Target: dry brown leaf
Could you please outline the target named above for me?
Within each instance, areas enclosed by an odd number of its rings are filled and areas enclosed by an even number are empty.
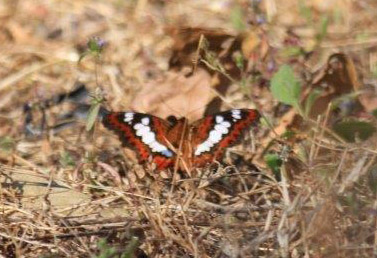
[[[367,112],[371,112],[377,109],[377,95],[376,88],[372,86],[365,86],[361,89],[360,90],[360,94],[358,97],[359,100],[361,104]]]
[[[104,171],[109,173],[115,180],[115,182],[119,185],[120,185],[122,181],[120,176],[117,170],[112,166],[108,164],[101,162],[97,162],[97,165],[101,167]]]
[[[203,35],[209,43],[209,50],[215,53],[219,54],[219,57],[229,56],[228,50],[231,45],[237,45],[238,50],[240,42],[236,39],[235,35],[232,35],[222,30],[209,29],[190,27],[179,28],[173,27],[165,28],[166,33],[172,37],[174,41],[173,50],[172,56],[169,62],[171,68],[174,67],[190,66],[193,64],[193,60],[195,59],[201,35]],[[232,44],[227,44],[230,40]]]
[[[257,48],[259,45],[261,41],[260,37],[258,35],[255,31],[250,31],[245,34],[242,43],[242,52],[244,56],[244,57],[248,58]]]
[[[265,58],[269,50],[269,45],[267,39],[267,37],[262,33],[264,32],[258,33],[257,31],[251,30],[253,31],[249,31],[243,35],[242,46],[241,44],[242,53],[246,60],[250,60],[255,61],[260,60]]]
[[[135,98],[131,104],[131,108],[136,111],[154,114],[155,115],[164,118],[170,115],[187,117],[191,121],[201,118],[207,104],[211,98],[211,77],[208,72],[202,69],[198,69],[195,74],[188,76],[182,72],[169,72],[162,78],[147,84],[144,87]]]
[[[315,119],[318,115],[323,114],[327,110],[329,103],[333,101],[336,98],[344,94],[347,94],[359,89],[360,85],[357,75],[356,71],[355,66],[351,58],[346,55],[342,53],[338,53],[330,56],[328,59],[327,65],[322,69],[314,79],[312,88],[320,88],[322,91],[321,96],[317,98],[312,106],[309,116]]]
[[[207,29],[195,27],[169,27],[164,30],[174,39],[173,51],[169,63],[170,69],[181,70],[187,67],[198,67],[203,69],[213,76],[212,81],[212,85],[221,95],[225,96],[232,82],[224,75],[207,67],[204,63],[200,63],[198,59],[202,58],[209,53],[213,54],[225,70],[226,73],[235,80],[239,80],[241,77],[240,69],[236,66],[234,60],[233,61],[235,51],[241,52],[241,35],[234,35],[220,29]],[[207,106],[205,113],[210,114],[219,111],[223,101],[218,97],[214,97]],[[200,40],[203,35],[208,45],[206,45],[204,51],[204,44],[200,44]],[[194,66],[196,60],[198,63]]]

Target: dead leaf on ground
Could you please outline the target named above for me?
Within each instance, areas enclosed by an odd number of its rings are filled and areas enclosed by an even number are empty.
[[[377,91],[375,86],[371,85],[366,85],[359,89],[360,94],[358,95],[358,99],[365,110],[367,112],[371,112],[377,109]]]
[[[322,91],[320,95],[314,102],[308,115],[314,119],[319,115],[324,113],[327,109],[330,103],[341,95],[348,94],[360,88],[360,84],[358,78],[354,63],[350,57],[343,53],[338,53],[330,56],[325,67],[321,69],[313,80],[312,89],[319,89]]]
[[[270,48],[267,37],[263,31],[258,32],[257,30],[250,30],[242,35],[242,43],[241,47],[242,49],[242,53],[245,59],[250,61],[254,63],[264,59],[267,55]]]
[[[178,116],[184,116],[192,121],[202,117],[205,109],[212,96],[211,89],[211,77],[208,72],[202,69],[198,69],[193,75],[189,76],[183,72],[169,72],[162,78],[145,85],[132,102],[131,107],[134,111],[149,113],[164,118],[170,115]]]
[[[194,62],[197,61],[197,67],[206,70],[213,78],[213,86],[221,95],[225,96],[232,82],[224,75],[207,67],[204,63],[198,61],[199,58],[203,58],[206,54],[211,53],[216,60],[221,64],[227,74],[235,80],[239,80],[241,77],[241,72],[234,62],[234,55],[237,51],[241,52],[241,47],[242,39],[241,35],[234,35],[220,29],[208,29],[193,27],[181,27],[179,28],[169,27],[164,30],[174,39],[173,51],[169,63],[170,69],[179,70],[189,67],[194,67]],[[214,97],[207,106],[204,114],[211,114],[220,110],[223,101],[218,97]],[[205,46],[200,46],[200,41],[202,35],[208,44]],[[198,47],[202,48],[198,52]]]
[[[184,27],[182,28],[172,27],[165,28],[166,33],[172,37],[174,41],[174,45],[172,47],[173,51],[169,63],[170,68],[181,68],[185,66],[192,66],[193,62],[197,57],[194,55],[196,55],[201,35],[202,37],[202,34],[209,43],[208,50],[218,54],[219,57],[221,58],[229,56],[230,48],[235,49],[240,49],[240,43],[239,39],[236,39],[236,36],[228,33],[223,30],[208,29],[191,27]]]

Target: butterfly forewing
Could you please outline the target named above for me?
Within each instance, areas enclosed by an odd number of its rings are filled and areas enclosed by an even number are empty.
[[[192,127],[192,132],[193,160],[194,166],[199,167],[216,160],[220,160],[224,153],[225,148],[229,147],[235,144],[239,141],[244,130],[248,128],[259,121],[260,115],[258,111],[253,109],[233,109],[212,115],[206,117],[194,123]]]
[[[175,156],[174,151],[170,149],[166,140],[166,136],[170,126],[168,122],[157,117],[142,113],[126,112],[111,112],[103,117],[103,123],[107,128],[116,132],[124,146],[134,149],[137,153],[140,162],[145,162],[152,158],[158,169],[163,169],[174,164]]]

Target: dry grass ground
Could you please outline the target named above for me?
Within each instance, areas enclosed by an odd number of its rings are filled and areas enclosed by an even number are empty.
[[[377,4],[372,0],[358,1],[346,0],[282,1],[270,0],[162,1],[154,0],[114,1],[0,0],[0,257],[354,257],[370,257],[377,255],[377,189],[376,136],[363,140],[361,131],[354,142],[347,141],[333,133],[331,125],[344,118],[330,109],[328,104],[337,97],[355,95],[359,105],[358,109],[352,107],[349,116],[376,124],[371,112],[376,108],[375,88],[377,84]],[[99,123],[89,133],[85,129],[90,97],[58,99],[58,95],[70,92],[81,83],[93,95],[103,96],[106,100],[102,105],[111,110],[135,110],[165,117],[174,114],[195,120],[207,114],[232,107],[258,108],[265,118],[253,136],[246,136],[240,145],[228,150],[224,163],[198,170],[192,178],[183,173],[172,181],[172,171],[156,173],[149,167],[137,165],[133,152],[122,148],[116,137]],[[307,115],[289,106],[280,104],[270,89],[270,80],[282,64],[290,64],[300,82],[303,103],[314,86],[325,88]],[[78,64],[79,57],[87,50],[87,41],[94,36],[107,42],[99,58],[88,53]],[[296,132],[294,138],[283,137],[287,130]],[[275,167],[266,161],[267,154],[277,162]]]

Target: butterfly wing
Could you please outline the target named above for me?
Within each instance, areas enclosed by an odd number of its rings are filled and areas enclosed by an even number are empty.
[[[161,170],[173,165],[175,160],[175,154],[168,146],[166,139],[166,134],[170,127],[169,123],[166,121],[157,117],[142,113],[128,112],[110,112],[103,117],[103,123],[105,127],[116,132],[122,142],[123,146],[128,147],[136,151],[138,155],[139,162],[143,163],[147,161],[151,158],[156,165],[158,170]]]
[[[259,121],[260,115],[258,111],[253,109],[234,109],[211,115],[206,117],[194,123],[193,126],[192,141],[194,166],[200,167],[210,162],[221,159],[224,153],[225,148],[229,147],[237,143],[240,139],[244,130],[255,124]]]

